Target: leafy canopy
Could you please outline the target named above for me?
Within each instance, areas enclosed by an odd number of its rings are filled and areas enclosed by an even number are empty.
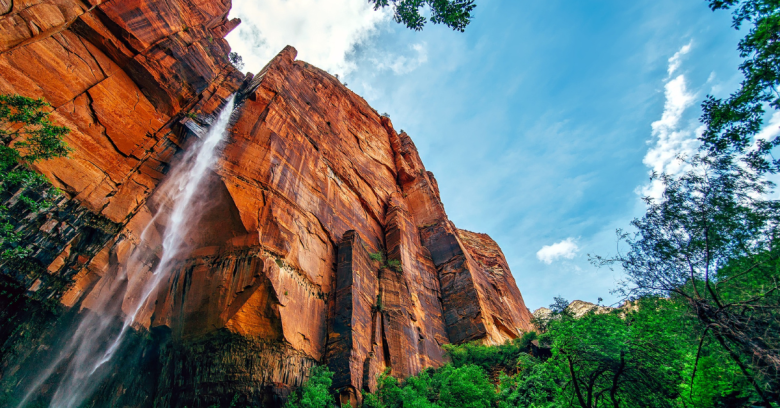
[[[371,394],[364,394],[364,408],[396,408],[409,407],[432,408],[489,408],[493,406],[496,400],[495,389],[482,368],[472,365],[466,365],[459,367],[452,365],[446,365],[438,369],[428,369],[415,376],[408,378],[403,385],[399,384],[398,380],[384,373],[379,377],[377,393]]]
[[[739,29],[745,24],[751,25],[747,35],[738,43],[738,51],[744,60],[739,68],[745,77],[739,89],[723,100],[709,95],[702,105],[703,113],[700,121],[707,126],[701,138],[704,143],[704,148],[713,153],[744,154],[746,162],[753,168],[761,172],[770,171],[775,172],[780,169],[780,161],[771,157],[771,150],[780,144],[778,137],[767,139],[755,139],[763,125],[766,108],[774,110],[780,109],[780,94],[777,89],[780,83],[780,4],[777,0],[708,0],[709,5],[713,10],[726,9],[733,9],[733,27]]]
[[[290,395],[284,408],[330,408],[335,406],[335,400],[333,395],[329,390],[332,384],[333,373],[325,366],[315,366],[311,368],[309,379],[297,390]]]
[[[474,0],[368,0],[374,4],[374,10],[386,7],[392,7],[394,14],[394,20],[398,23],[404,24],[410,29],[417,31],[422,30],[428,20],[422,14],[422,10],[427,6],[430,11],[430,21],[435,24],[442,24],[456,31],[463,32],[472,19],[472,13],[475,7]]]
[[[468,365],[475,365],[487,371],[498,369],[510,370],[514,369],[520,356],[524,353],[528,351],[532,341],[536,340],[537,336],[535,332],[531,331],[520,337],[496,346],[487,346],[477,341],[465,343],[458,345],[446,344],[442,346],[448,355],[452,363],[456,367],[460,367]]]

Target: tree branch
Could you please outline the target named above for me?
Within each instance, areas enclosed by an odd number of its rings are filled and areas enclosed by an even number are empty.
[[[694,388],[694,381],[697,369],[698,363],[704,340],[709,329],[709,326],[707,326],[702,334],[697,350],[694,366],[691,378],[691,389],[689,397],[692,401],[692,397]]]

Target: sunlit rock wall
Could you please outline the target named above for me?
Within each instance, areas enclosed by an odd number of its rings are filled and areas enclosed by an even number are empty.
[[[5,263],[1,272],[31,298],[59,300],[70,318],[78,311],[99,313],[97,298],[117,278],[133,283],[148,281],[159,254],[169,197],[158,187],[180,151],[188,148],[230,94],[239,96],[227,143],[198,200],[205,204],[186,243],[192,251],[181,260],[134,321],[136,350],[122,354],[122,363],[143,357],[143,369],[118,371],[101,386],[91,405],[197,407],[233,401],[271,406],[279,405],[292,388],[303,383],[312,365],[326,362],[335,373],[334,384],[344,403],[359,403],[361,389],[374,390],[376,376],[388,367],[393,375],[405,377],[446,362],[440,345],[475,340],[497,345],[530,329],[530,316],[500,248],[487,236],[457,229],[447,217],[432,173],[426,171],[409,135],[396,132],[390,122],[328,73],[295,58],[296,51],[288,46],[257,75],[244,76],[227,63],[229,47],[223,38],[238,22],[226,20],[231,2],[217,0],[0,2],[0,92],[45,98],[53,104],[53,120],[72,129],[66,140],[73,150],[69,158],[47,161],[37,167],[66,193],[52,213],[30,215],[19,209],[19,225],[35,252],[31,268]],[[20,345],[16,325],[37,329],[26,313],[4,313],[0,341],[14,345],[14,358],[3,358],[1,381],[24,381],[26,362],[47,357],[48,348]],[[39,343],[55,343],[62,319],[36,336]],[[139,294],[129,291],[117,294],[117,308],[125,313]],[[131,386],[147,375],[142,386]],[[2,200],[14,205],[14,196]]]
[[[261,251],[257,256],[265,263],[257,272],[268,280],[251,294],[229,294],[257,311],[271,303],[278,332],[265,330],[266,324],[232,323],[230,319],[247,319],[252,313],[223,318],[225,329],[277,340],[321,362],[324,357],[336,373],[335,386],[343,390],[344,398],[359,401],[361,389],[373,389],[375,374],[389,367],[393,375],[404,377],[444,363],[441,344],[474,340],[497,344],[516,337],[529,328],[530,316],[499,247],[486,235],[457,230],[447,218],[432,173],[426,172],[408,135],[395,133],[389,119],[381,116],[331,75],[304,62],[295,60],[295,50],[288,47],[246,85],[247,96],[237,115],[217,171],[228,193],[222,196],[237,213],[242,227],[232,229],[236,236],[220,248],[225,258],[242,245]],[[370,253],[381,254],[382,260],[370,260]],[[272,315],[269,309],[254,316]],[[229,309],[243,310],[241,303]]]
[[[38,278],[47,281],[56,278],[72,279],[74,273],[79,275],[63,301],[71,306],[107,266],[107,250],[88,268],[83,267],[95,254],[94,244],[81,251],[77,244],[96,230],[113,238],[119,246],[123,238],[116,234],[116,227],[132,228],[131,218],[141,211],[146,199],[166,173],[171,157],[185,145],[174,125],[185,110],[196,110],[208,101],[213,101],[203,108],[209,113],[240,84],[243,77],[225,60],[230,48],[222,36],[238,22],[225,19],[231,2],[178,0],[164,1],[119,0],[101,2],[96,0],[18,1],[0,3],[0,93],[42,98],[53,105],[52,120],[71,129],[66,141],[73,150],[69,158],[48,161],[37,166],[68,198],[90,212],[90,222],[81,222],[84,217],[72,217],[70,211],[48,214],[34,221],[42,224],[35,238],[35,257],[49,273]],[[36,285],[45,291],[50,286],[44,283]]]

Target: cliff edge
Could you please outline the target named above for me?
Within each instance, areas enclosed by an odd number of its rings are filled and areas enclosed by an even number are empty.
[[[446,361],[440,345],[477,340],[496,345],[530,330],[531,317],[500,248],[489,236],[457,229],[447,217],[433,173],[426,171],[411,139],[330,74],[295,58],[295,48],[287,47],[256,75],[243,75],[226,62],[230,48],[223,38],[239,21],[226,19],[231,1],[206,0],[57,1],[0,3],[0,92],[45,98],[54,105],[53,120],[72,129],[66,141],[74,149],[70,157],[42,163],[38,168],[66,193],[54,212],[20,215],[19,227],[34,252],[26,270],[6,261],[1,276],[24,296],[2,300],[3,384],[23,384],[40,360],[53,350],[67,323],[46,326],[17,310],[29,300],[58,299],[62,310],[48,321],[74,321],[86,313],[110,313],[97,298],[121,279],[131,283],[148,281],[160,256],[160,232],[166,229],[167,190],[158,188],[181,152],[193,144],[231,93],[237,96],[228,136],[200,199],[205,204],[187,241],[189,255],[178,260],[133,322],[140,351],[124,353],[121,362],[143,361],[139,368],[113,373],[96,392],[91,405],[197,407],[232,401],[269,406],[280,405],[290,388],[301,384],[313,364],[325,363],[335,372],[334,383],[344,403],[359,404],[361,389],[374,390],[376,375],[389,368],[392,375],[405,377]],[[120,320],[138,293],[123,289],[116,293],[116,311]],[[27,346],[19,344],[19,328],[36,333]],[[13,209],[14,197],[2,198]]]

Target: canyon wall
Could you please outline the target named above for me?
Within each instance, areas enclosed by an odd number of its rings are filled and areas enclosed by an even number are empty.
[[[86,313],[109,313],[97,299],[110,287],[134,287],[133,283],[148,281],[158,258],[170,199],[160,185],[181,152],[193,144],[232,93],[237,95],[228,139],[199,199],[204,205],[191,235],[186,238],[190,255],[178,261],[133,323],[135,335],[119,361],[134,368],[112,374],[98,390],[90,406],[202,407],[237,402],[279,406],[291,388],[302,384],[313,364],[326,363],[335,374],[333,381],[343,403],[360,404],[360,390],[374,390],[376,376],[387,368],[393,376],[405,377],[446,362],[440,345],[477,340],[496,345],[530,330],[530,316],[501,250],[487,235],[460,230],[447,218],[434,175],[426,170],[411,139],[328,73],[295,58],[295,49],[287,47],[256,75],[242,75],[227,62],[229,46],[223,38],[239,21],[227,19],[230,0],[0,1],[0,92],[43,98],[52,103],[54,122],[69,127],[70,157],[43,162],[37,168],[65,193],[53,211],[26,214],[12,193],[2,199],[18,216],[18,226],[33,254],[27,261],[2,263],[2,279],[19,297],[4,299],[0,335],[3,345],[2,383],[13,391],[31,377],[30,361],[46,357],[66,331],[67,323]],[[13,311],[28,302],[59,303],[48,327],[28,314]],[[127,288],[116,296],[116,312],[125,315],[138,294]],[[19,343],[22,336],[51,348]]]

